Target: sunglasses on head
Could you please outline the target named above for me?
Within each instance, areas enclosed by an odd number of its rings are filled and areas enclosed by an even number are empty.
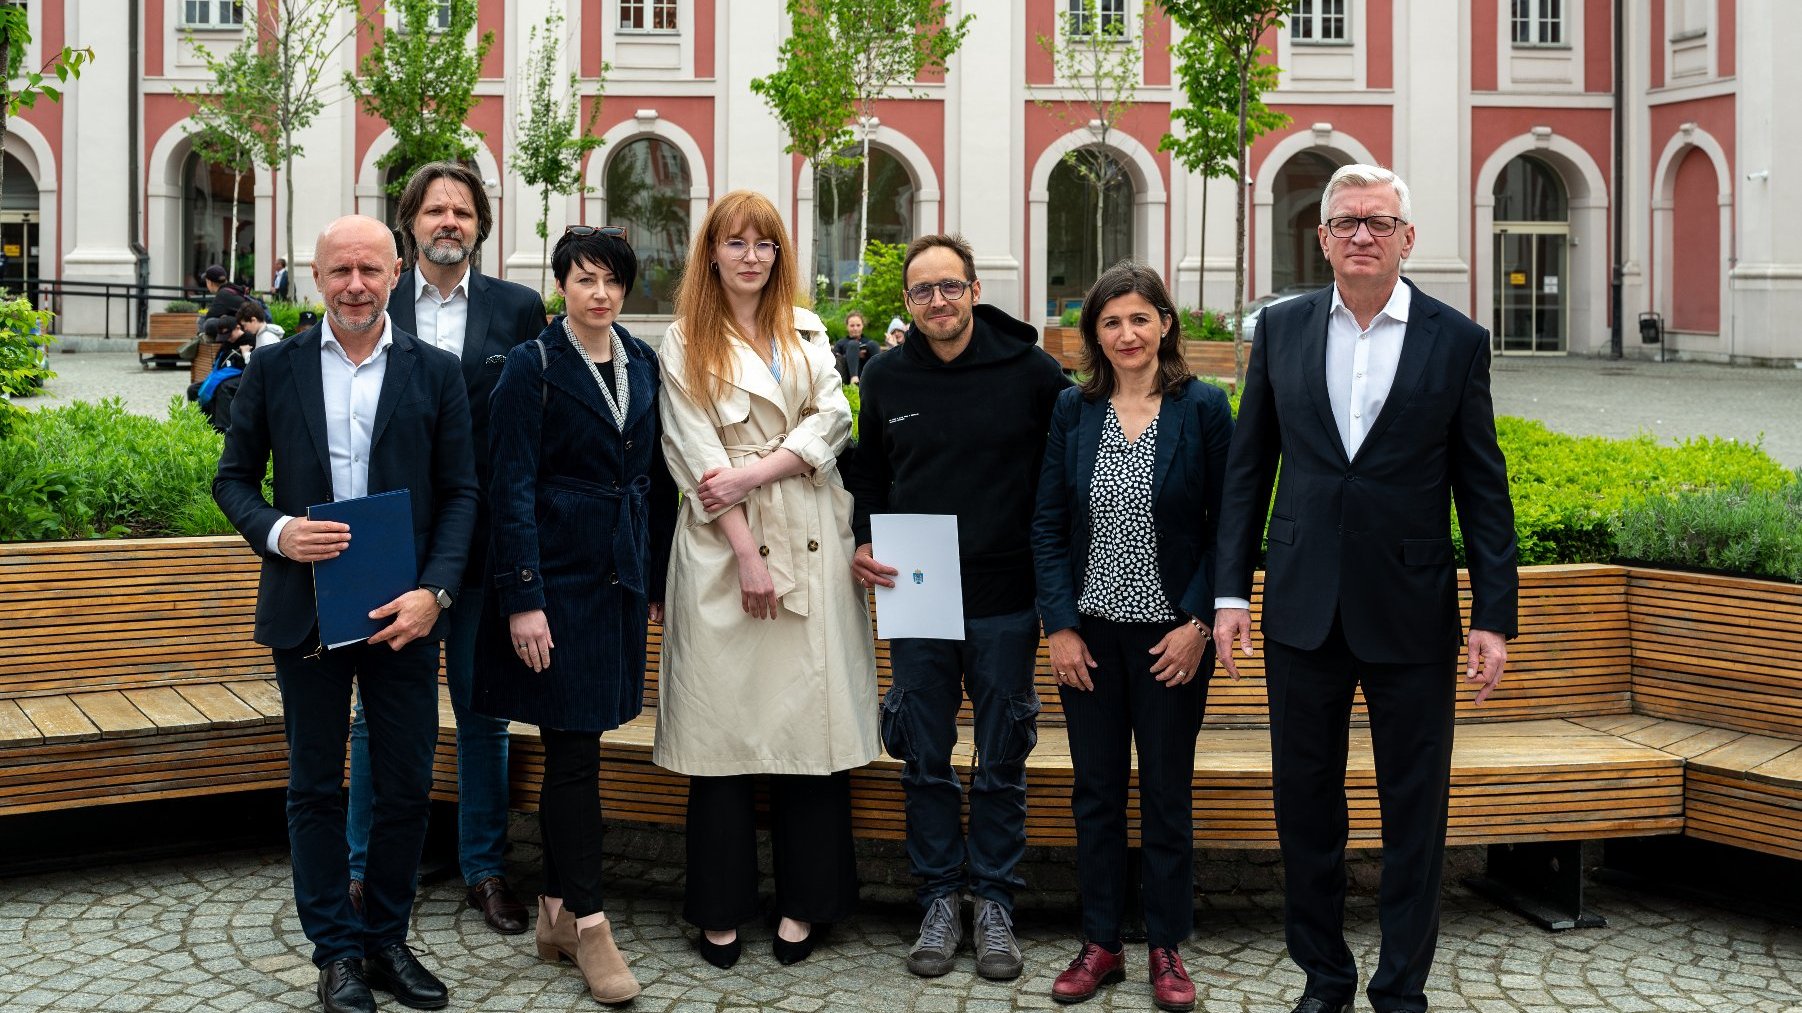
[[[570,225],[565,228],[565,236],[572,236],[576,238],[587,238],[593,236],[602,236],[616,238],[624,242],[629,241],[626,228],[612,225],[597,226],[581,225]]]

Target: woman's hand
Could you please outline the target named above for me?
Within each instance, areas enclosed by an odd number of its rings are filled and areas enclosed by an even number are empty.
[[[1074,627],[1051,633],[1048,638],[1049,655],[1054,674],[1060,685],[1091,692],[1094,688],[1090,670],[1098,666],[1088,651],[1085,643]]]
[[[652,602],[648,604],[648,622],[653,625],[662,625],[664,614],[664,604],[661,602]]]
[[[763,482],[760,471],[754,464],[741,467],[722,467],[709,469],[704,474],[696,492],[703,508],[711,515],[741,503],[749,494]]]
[[[541,609],[511,614],[508,621],[511,642],[516,655],[535,672],[543,672],[550,664],[550,653],[554,645],[551,637],[545,612]]]
[[[766,565],[760,555],[739,556],[739,577],[741,588],[741,602],[743,610],[753,618],[775,620],[779,607],[773,584]]]
[[[1184,622],[1166,634],[1149,652],[1157,658],[1150,670],[1154,678],[1171,688],[1182,685],[1195,677],[1209,641],[1210,633],[1189,622]]]

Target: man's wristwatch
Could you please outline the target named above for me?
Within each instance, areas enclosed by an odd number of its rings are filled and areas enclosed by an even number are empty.
[[[450,593],[444,588],[432,585],[420,584],[420,588],[432,593],[438,606],[442,610],[449,610],[453,604],[453,599]]]

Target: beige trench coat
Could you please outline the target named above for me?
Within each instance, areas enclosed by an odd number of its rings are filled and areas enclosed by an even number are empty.
[[[724,395],[716,401],[686,387],[683,321],[672,323],[659,350],[665,385],[661,402],[662,442],[670,470],[684,497],[670,561],[653,762],[681,774],[714,776],[750,773],[821,774],[862,766],[879,755],[878,708],[872,634],[865,596],[852,580],[852,500],[836,467],[836,455],[848,444],[852,417],[817,315],[797,307],[796,324],[804,339],[805,361],[790,361],[779,383],[755,351],[737,340]],[[799,455],[811,470],[754,491],[745,501],[751,532],[763,551],[782,608],[775,620],[753,620],[742,609],[737,561],[725,535],[694,493],[705,471],[763,456],[780,447]]]

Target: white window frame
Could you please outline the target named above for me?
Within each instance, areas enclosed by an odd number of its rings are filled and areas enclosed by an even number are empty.
[[[180,0],[179,24],[183,27],[191,30],[242,31],[246,5],[243,0]],[[193,16],[197,12],[202,16],[197,19]]]
[[[452,6],[453,0],[436,0],[435,15],[428,22],[425,29],[428,34],[440,34],[448,31],[453,14]],[[388,29],[405,34],[411,30],[411,26],[406,23],[401,11],[394,9],[384,9],[384,15]]]
[[[1567,49],[1571,47],[1570,0],[1510,0],[1509,20],[1511,45],[1517,48]],[[1547,40],[1548,33],[1554,37]]]
[[[1099,33],[1086,24],[1083,0],[1066,0],[1061,20],[1063,27],[1070,38],[1089,42],[1098,41],[1114,42],[1131,39],[1132,21],[1126,0],[1094,0],[1095,13],[1103,30]],[[1110,24],[1119,26],[1119,32],[1109,33],[1106,29]]]
[[[1291,0],[1288,18],[1288,35],[1292,43],[1307,46],[1347,46],[1352,44],[1352,23],[1351,0]]]
[[[679,33],[682,16],[682,11],[678,0],[619,0],[616,16],[616,29],[622,33],[640,35],[674,35]],[[660,14],[666,14],[670,27],[663,28],[655,27]],[[629,24],[629,20],[638,24]]]

